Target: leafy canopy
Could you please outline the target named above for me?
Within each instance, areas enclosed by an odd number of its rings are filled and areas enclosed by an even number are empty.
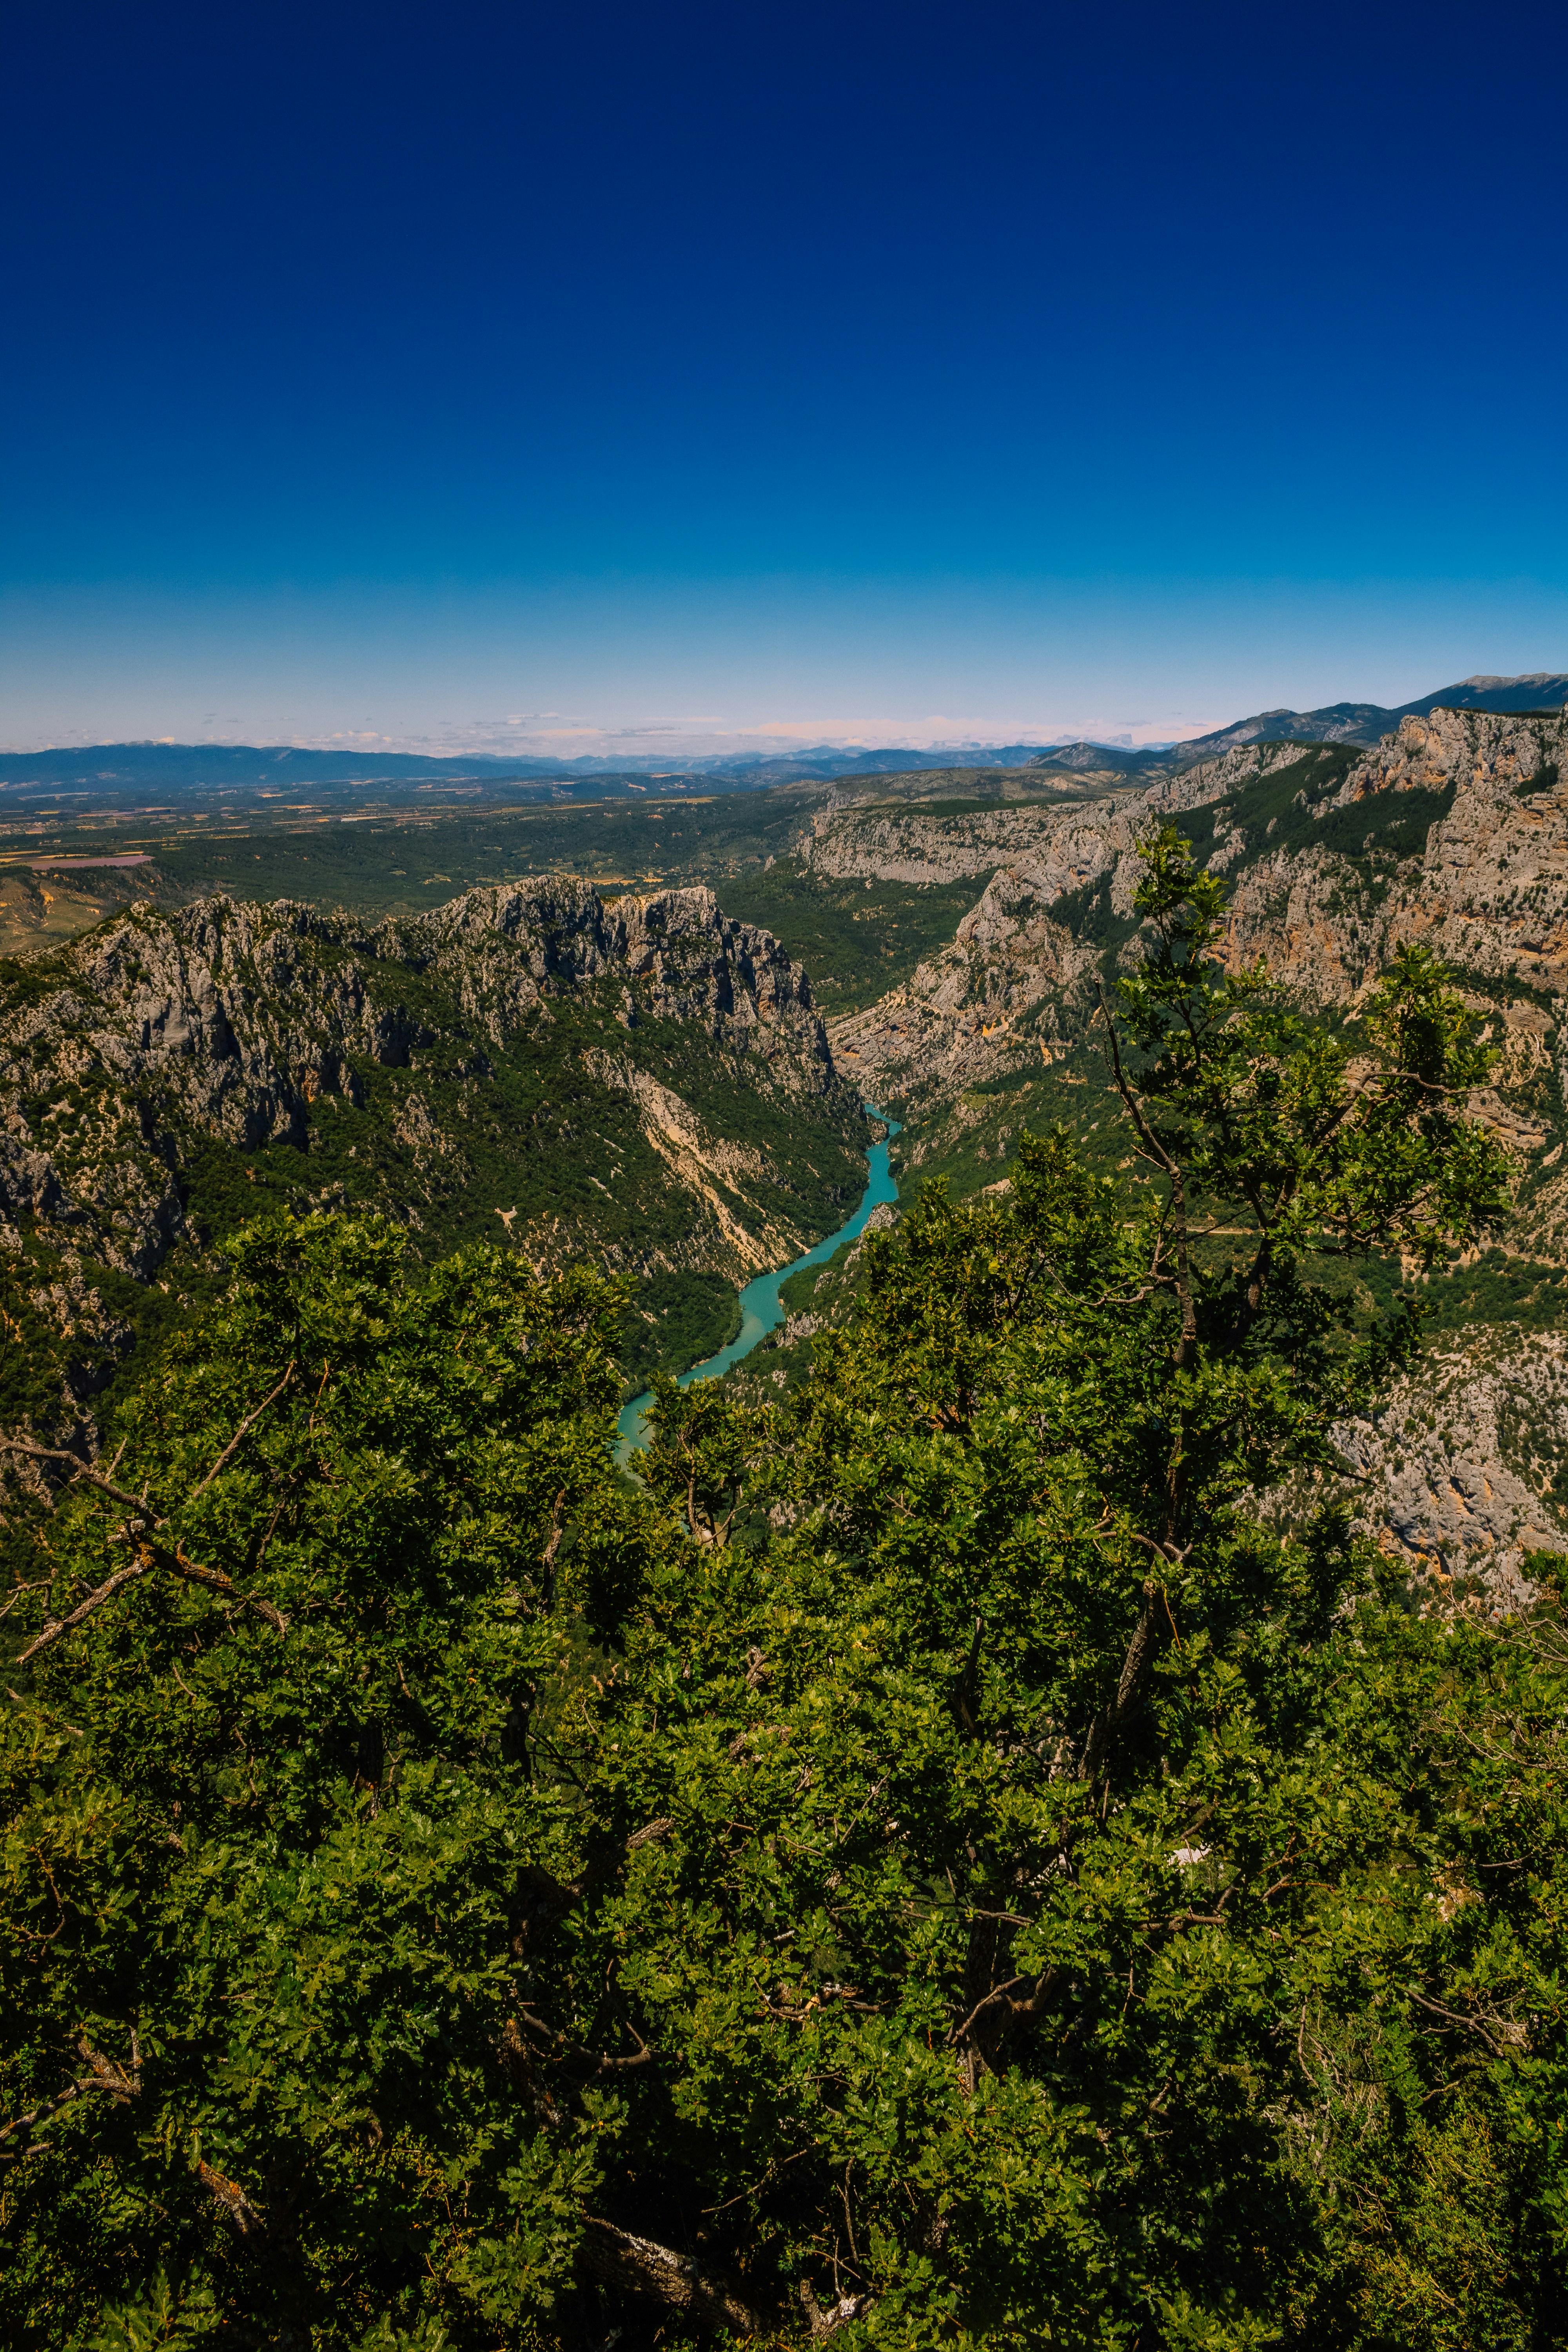
[[[1060,1135],[1025,1141],[1010,1201],[959,1208],[935,1189],[867,1251],[863,1301],[786,1409],[742,1412],[718,1388],[661,1386],[645,1484],[617,1482],[607,1454],[622,1291],[579,1273],[550,1285],[490,1250],[413,1276],[385,1228],[319,1217],[251,1228],[221,1313],[172,1348],[91,1468],[16,1433],[13,1696],[0,1735],[5,1792],[0,2028],[5,2316],[14,2340],[41,2347],[279,2343],[400,2348],[757,2343],[1012,2347],[1520,2347],[1563,2334],[1563,1652],[1550,1609],[1528,1628],[1422,1622],[1380,1597],[1332,1510],[1289,1543],[1257,1522],[1252,1495],[1292,1464],[1329,1460],[1333,1421],[1373,1397],[1414,1332],[1361,1330],[1324,1269],[1371,1249],[1426,1256],[1481,1232],[1501,1200],[1502,1163],[1462,1106],[1482,1066],[1466,1011],[1434,965],[1403,955],[1349,1035],[1301,1024],[1260,973],[1220,969],[1217,892],[1168,835],[1152,845],[1140,904],[1149,952],[1110,1000],[1110,1067],[1147,1179],[1128,1199],[1088,1175]]]

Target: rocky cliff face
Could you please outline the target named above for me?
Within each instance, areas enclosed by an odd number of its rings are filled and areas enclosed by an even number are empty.
[[[1100,797],[1054,805],[999,801],[988,807],[952,813],[910,804],[845,805],[837,799],[815,811],[801,828],[794,849],[809,870],[828,879],[864,878],[903,883],[949,883],[991,873],[1000,866],[1026,866],[1039,887],[1056,893],[1075,888],[1130,851],[1151,812],[1173,813],[1212,801],[1239,783],[1273,772],[1300,759],[1299,745],[1273,745],[1228,752],[1135,791],[1109,776]]]
[[[1233,918],[1233,952],[1239,957],[1260,951],[1308,997],[1324,1003],[1347,1001],[1385,961],[1399,940],[1422,937],[1456,967],[1482,980],[1555,997],[1568,982],[1568,789],[1558,782],[1568,744],[1568,720],[1441,710],[1412,719],[1352,768],[1338,789],[1312,812],[1315,824],[1366,822],[1368,843],[1405,795],[1447,798],[1451,805],[1427,829],[1424,845],[1373,877],[1341,848],[1264,849],[1238,874]]]
[[[963,919],[951,946],[921,965],[910,982],[858,1013],[843,1016],[833,1024],[834,1048],[844,1069],[855,1072],[869,1096],[884,1107],[908,1102],[918,1092],[926,1113],[1028,1056],[1055,1059],[1082,1030],[1092,1007],[1092,982],[1100,959],[1093,944],[1080,944],[1052,911],[1060,897],[1060,865],[1029,862],[1008,865],[994,877],[973,908]]]
[[[1568,1263],[1568,1123],[1563,1102],[1568,1027],[1568,717],[1439,709],[1407,718],[1370,752],[1349,746],[1245,745],[1150,789],[1083,807],[923,818],[919,812],[844,812],[819,829],[809,854],[825,871],[939,880],[965,870],[991,877],[949,946],[876,1005],[831,1024],[835,1051],[873,1099],[909,1118],[905,1163],[984,1174],[1005,1159],[1025,1073],[1058,1070],[1095,1124],[1115,1125],[1096,1056],[1084,1045],[1097,983],[1142,952],[1132,909],[1139,836],[1154,821],[1173,816],[1203,860],[1232,883],[1227,958],[1236,965],[1261,955],[1306,1006],[1350,1007],[1404,940],[1426,940],[1456,969],[1500,1052],[1492,1084],[1474,1103],[1513,1150],[1520,1181],[1507,1248],[1530,1260]],[[1564,1388],[1554,1340],[1494,1334],[1482,1324],[1415,1377],[1401,1419],[1346,1435],[1351,1453],[1381,1497],[1373,1517],[1384,1539],[1417,1565],[1434,1592],[1473,1575],[1491,1606],[1507,1603],[1530,1549],[1568,1543],[1553,1469]],[[1072,1100],[1057,1087],[1051,1116]]]
[[[28,1305],[67,1336],[108,1328],[101,1286],[111,1275],[147,1285],[174,1253],[200,1254],[228,1223],[283,1198],[377,1207],[438,1247],[485,1231],[547,1262],[580,1253],[643,1276],[671,1267],[746,1275],[790,1255],[836,1222],[864,1180],[858,1099],[837,1076],[805,975],[767,932],[728,919],[705,888],[605,901],[584,883],[551,878],[470,893],[423,918],[367,928],[301,905],[205,900],[171,913],[139,904],[47,959],[14,968],[0,992],[0,1264]]]
[[[1529,1597],[1524,1568],[1531,1551],[1568,1552],[1563,1506],[1568,1496],[1568,1335],[1478,1327],[1435,1343],[1417,1370],[1399,1384],[1377,1420],[1350,1424],[1338,1433],[1343,1455],[1362,1487],[1361,1526],[1405,1566],[1417,1592],[1427,1602],[1517,1609]]]
[[[1403,721],[1399,733],[1362,757],[1291,744],[1237,750],[1144,792],[1087,807],[925,818],[917,812],[845,814],[828,822],[809,847],[813,863],[836,875],[936,881],[968,871],[993,877],[949,949],[881,1004],[834,1024],[835,1040],[892,1099],[933,1080],[960,1087],[995,1066],[1007,1044],[977,1053],[977,1044],[1007,1030],[1070,1029],[1087,1000],[1079,985],[1120,928],[1128,952],[1139,836],[1161,817],[1183,818],[1201,857],[1233,883],[1229,953],[1237,963],[1261,954],[1307,1003],[1347,1004],[1405,939],[1421,937],[1507,1006],[1526,991],[1536,1004],[1568,989],[1568,783],[1557,782],[1568,746],[1568,719],[1441,710]],[[1438,799],[1445,804],[1411,847],[1399,838],[1406,808],[1428,814]],[[1284,813],[1252,823],[1250,810],[1280,785],[1295,785]],[[1084,894],[1099,890],[1101,919],[1085,928]]]

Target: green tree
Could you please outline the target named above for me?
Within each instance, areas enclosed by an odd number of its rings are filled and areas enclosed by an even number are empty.
[[[1221,969],[1218,894],[1169,835],[1152,844],[1140,904],[1147,953],[1108,1002],[1108,1048],[1146,1181],[1120,1198],[1053,1136],[1021,1148],[1012,1201],[961,1209],[936,1190],[868,1250],[862,1307],[785,1410],[742,1412],[718,1389],[661,1386],[645,1486],[619,1486],[607,1456],[619,1292],[578,1275],[552,1286],[483,1251],[410,1280],[386,1232],[316,1219],[249,1234],[222,1316],[176,1347],[93,1466],[17,1449],[20,1476],[48,1491],[16,1597],[17,1694],[5,1724],[5,2285],[13,2333],[40,2347],[247,2342],[473,2347],[754,2341],[1145,2351],[1170,2347],[1521,2351],[1563,2339],[1564,1664],[1550,1606],[1525,1628],[1429,1625],[1380,1598],[1334,1510],[1287,1542],[1258,1521],[1257,1494],[1289,1466],[1327,1464],[1335,1420],[1368,1404],[1414,1331],[1359,1329],[1332,1262],[1372,1250],[1435,1257],[1497,1213],[1503,1164],[1462,1105],[1483,1066],[1465,1008],[1435,966],[1405,954],[1344,1036],[1300,1023],[1260,973]]]
[[[405,1285],[395,1232],[318,1216],[249,1229],[223,1313],[179,1343],[128,1413],[113,1456],[94,1464],[18,1439],[12,1458],[53,1507],[37,1521],[5,1746],[4,2047],[8,2305],[14,2341],[78,2342],[117,2282],[141,2280],[151,2300],[124,2317],[127,2343],[167,2304],[188,2329],[242,2318],[272,2341],[418,2325],[450,2303],[494,2329],[546,2311],[571,2266],[611,2104],[590,2093],[560,2135],[540,2129],[519,2093],[514,1951],[531,1901],[557,1900],[615,1856],[574,1843],[571,1790],[530,1770],[538,1691],[575,1687],[584,1628],[635,1565],[637,1537],[606,1489],[602,1427],[619,1390],[614,1352],[623,1294],[584,1274],[545,1286],[507,1255],[481,1250]]]

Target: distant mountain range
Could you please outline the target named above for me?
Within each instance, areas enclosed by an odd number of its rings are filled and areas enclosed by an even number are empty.
[[[1407,716],[1426,717],[1438,707],[1506,713],[1561,708],[1568,703],[1568,674],[1535,673],[1509,677],[1479,674],[1395,708],[1357,703],[1340,703],[1304,713],[1285,709],[1269,710],[1178,746],[1167,757],[1179,764],[1260,740],[1321,740],[1373,746]]]
[[[348,752],[307,748],[136,742],[0,753],[0,789],[26,792],[163,791],[222,787],[311,790],[325,785],[388,784],[432,789],[512,782],[564,789],[589,782],[597,788],[654,776],[666,789],[690,777],[746,791],[777,783],[952,768],[961,751],[967,764],[1155,774],[1262,740],[1320,740],[1371,746],[1409,715],[1425,717],[1438,706],[1506,713],[1568,705],[1568,674],[1535,673],[1514,677],[1474,676],[1395,708],[1347,701],[1304,712],[1281,708],[1258,713],[1201,737],[1166,747],[1134,749],[1092,742],[849,750],[825,744],[785,755],[693,755],[673,772],[668,752],[615,759],[588,754],[568,760]]]
[[[1075,771],[1116,770],[1131,775],[1173,771],[1255,742],[1287,740],[1342,742],[1371,748],[1408,716],[1426,717],[1440,707],[1504,713],[1560,709],[1568,703],[1568,674],[1537,673],[1515,677],[1475,676],[1395,708],[1345,701],[1304,712],[1281,708],[1259,713],[1200,737],[1160,749],[1130,750],[1086,740],[1048,747],[1031,755],[1029,763]],[[987,755],[1001,764],[1016,764],[999,755]]]

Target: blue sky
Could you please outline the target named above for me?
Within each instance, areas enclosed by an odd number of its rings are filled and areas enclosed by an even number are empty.
[[[13,17],[7,56],[5,359],[0,373],[0,739],[16,746],[142,736],[593,750],[858,738],[882,741],[1182,735],[1257,708],[1352,697],[1394,703],[1471,671],[1568,668],[1564,25],[1548,7],[771,6],[695,8],[288,5],[66,6]]]

